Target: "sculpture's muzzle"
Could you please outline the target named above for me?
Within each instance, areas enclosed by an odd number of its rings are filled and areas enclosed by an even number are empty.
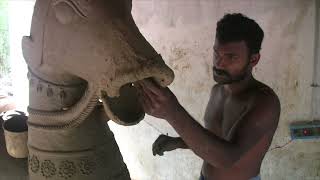
[[[173,71],[166,65],[161,57],[146,40],[141,34],[135,24],[131,14],[131,0],[38,0],[35,6],[30,37],[25,37],[23,41],[24,56],[30,68],[34,70],[45,65],[63,72],[67,72],[71,76],[77,77],[87,81],[89,87],[94,87],[105,107],[106,112],[109,118],[123,125],[131,125],[136,123],[143,119],[144,113],[138,101],[137,91],[132,84],[136,81],[151,77],[160,85],[164,87],[169,85],[173,81],[174,75]]]

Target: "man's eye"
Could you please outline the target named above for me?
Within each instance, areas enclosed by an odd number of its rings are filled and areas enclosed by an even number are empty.
[[[237,60],[238,58],[239,57],[235,55],[231,58],[234,60]]]
[[[228,55],[227,54],[227,58],[232,60],[236,60],[237,58],[237,56],[232,54]]]
[[[225,57],[228,59],[232,59],[233,57],[234,56],[230,54],[226,54]]]

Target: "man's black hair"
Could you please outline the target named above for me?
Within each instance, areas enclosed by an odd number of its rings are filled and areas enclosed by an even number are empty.
[[[217,22],[216,35],[217,40],[221,43],[223,43],[234,42],[243,40],[246,44],[249,49],[249,54],[254,54],[259,52],[261,48],[261,44],[264,36],[264,33],[260,26],[253,20],[239,13],[236,13],[232,14],[226,14],[222,19]]]

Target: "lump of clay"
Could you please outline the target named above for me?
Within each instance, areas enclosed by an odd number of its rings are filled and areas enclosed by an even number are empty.
[[[88,104],[102,99],[108,117],[113,120],[123,125],[130,125],[138,123],[144,117],[144,113],[137,99],[137,91],[131,84],[136,81],[151,77],[160,85],[164,87],[169,85],[174,80],[174,73],[164,62],[162,58],[145,39],[139,31],[131,15],[132,0],[37,0],[32,21],[31,35],[23,38],[23,50],[24,56],[31,72],[45,81],[54,84],[62,84],[66,86],[70,84],[87,84],[87,88],[76,102],[68,102],[67,110],[57,115],[35,113],[31,110],[30,123],[52,126],[70,125],[72,121],[90,113]],[[58,108],[51,110],[57,112]],[[43,102],[40,99],[38,104]]]

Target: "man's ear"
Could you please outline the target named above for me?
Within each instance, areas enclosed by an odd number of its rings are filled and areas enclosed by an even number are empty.
[[[252,67],[256,66],[260,59],[260,53],[254,53],[256,54],[252,54],[250,58],[250,66]]]

